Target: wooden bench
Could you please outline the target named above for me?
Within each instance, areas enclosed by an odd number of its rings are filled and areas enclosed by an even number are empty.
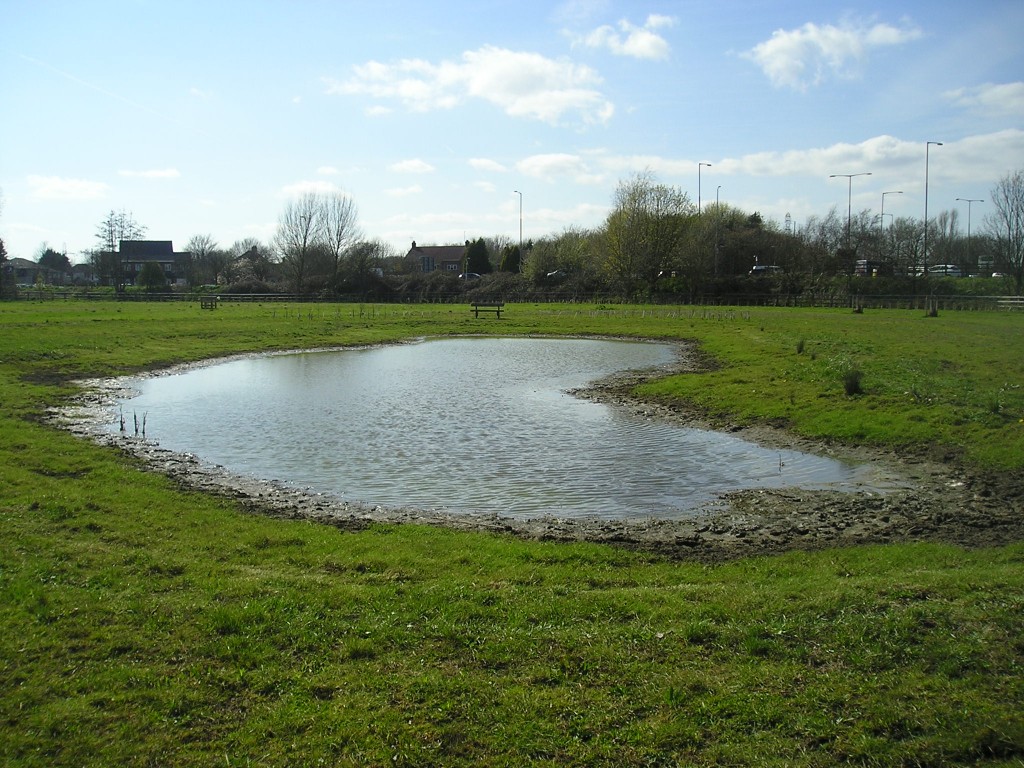
[[[217,308],[217,297],[213,296],[201,296],[200,301],[201,309],[207,309],[212,310]]]
[[[504,302],[472,302],[471,307],[475,318],[479,318],[479,312],[494,312],[500,320],[502,310],[504,306]]]

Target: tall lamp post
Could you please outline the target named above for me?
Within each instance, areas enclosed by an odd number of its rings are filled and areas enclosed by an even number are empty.
[[[881,210],[879,218],[880,222],[879,230],[879,244],[880,242],[879,252],[881,255],[881,244],[883,236],[884,216],[886,215],[884,211],[885,200],[885,196],[891,194],[903,194],[903,191],[887,191],[882,193],[881,200]]]
[[[702,214],[701,213],[701,168],[704,166],[711,167],[711,164],[706,162],[699,162],[698,165],[698,215]]]
[[[929,151],[931,145],[943,146],[942,142],[926,141],[926,173],[924,195],[924,227],[922,256],[923,262],[923,273],[927,276],[928,268],[928,251],[927,247],[928,241],[928,200],[929,178]]]
[[[968,202],[968,267],[973,266],[971,242],[971,204],[974,202],[984,202],[984,199],[978,199],[956,198],[957,201],[961,201]]]
[[[523,193],[515,189],[514,193],[519,195],[519,259],[520,271],[522,270],[523,260],[522,240],[523,220]]]
[[[870,171],[852,174],[831,174],[829,178],[843,177],[848,179],[848,215],[846,241],[846,250],[850,250],[851,229],[852,207],[852,178],[859,176],[863,176],[872,175]]]
[[[718,274],[719,251],[720,239],[720,226],[721,214],[719,202],[719,197],[722,186],[718,185],[716,189],[715,228],[714,268],[716,278]]]

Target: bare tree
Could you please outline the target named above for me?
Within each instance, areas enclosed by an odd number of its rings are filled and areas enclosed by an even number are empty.
[[[220,282],[231,259],[230,254],[218,248],[218,244],[211,235],[194,235],[187,243],[185,247],[189,263],[184,267],[188,284],[216,284]]]
[[[112,210],[98,226],[95,236],[99,246],[92,254],[92,261],[97,273],[104,282],[114,282],[119,290],[123,290],[124,271],[118,255],[121,241],[142,239],[146,232],[146,227],[136,222],[132,214],[122,209],[121,211]]]
[[[306,193],[287,204],[279,219],[275,241],[275,245],[280,253],[282,265],[293,283],[295,292],[302,292],[309,268],[317,247],[321,244],[324,227],[323,207],[319,196],[314,193]]]
[[[989,194],[995,211],[986,217],[986,223],[996,243],[998,264],[1014,277],[1018,295],[1024,292],[1024,170],[1016,170],[1003,176]]]
[[[342,193],[332,193],[321,198],[319,204],[322,221],[322,233],[323,241],[330,253],[333,268],[332,273],[332,280],[338,280],[343,256],[361,237],[358,227],[358,218],[355,204],[352,198]]]

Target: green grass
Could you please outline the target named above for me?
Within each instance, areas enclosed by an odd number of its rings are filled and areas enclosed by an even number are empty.
[[[234,352],[376,342],[416,336],[485,332],[631,335],[698,339],[720,368],[647,386],[658,397],[681,398],[727,421],[784,420],[797,432],[911,448],[920,443],[959,453],[981,468],[1021,468],[1022,317],[1006,314],[845,313],[824,311],[513,305],[504,319],[474,321],[463,306],[323,306],[225,305],[213,313],[188,304],[50,303],[0,306],[0,763],[19,766],[200,765],[636,765],[865,766],[1024,765],[1024,545],[969,551],[939,544],[862,547],[745,560],[716,566],[671,562],[606,546],[538,542],[413,526],[380,526],[358,533],[249,515],[233,502],[182,490],[121,454],[74,438],[40,421],[46,407],[73,395],[72,377],[120,373]],[[846,396],[843,375],[861,369],[863,394]]]

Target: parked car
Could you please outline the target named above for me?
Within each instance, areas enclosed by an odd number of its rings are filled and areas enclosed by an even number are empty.
[[[783,269],[781,267],[773,265],[755,265],[749,272],[749,276],[766,276],[783,273]]]
[[[932,275],[942,276],[961,277],[962,275],[960,268],[958,266],[946,264],[947,265],[934,265],[928,270]]]
[[[476,273],[465,273],[459,275],[459,279],[466,280],[476,280],[481,278],[480,274]]]

